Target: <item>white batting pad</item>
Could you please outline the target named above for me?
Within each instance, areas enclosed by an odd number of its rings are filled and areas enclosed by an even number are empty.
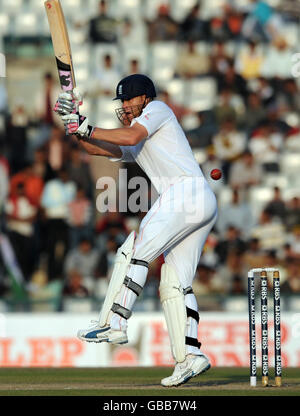
[[[134,230],[128,237],[121,247],[118,250],[116,255],[114,267],[104,302],[100,314],[99,323],[100,327],[108,326],[109,322],[109,315],[111,311],[112,306],[120,291],[122,287],[127,271],[129,265],[132,257],[134,243],[136,234]]]
[[[165,263],[161,269],[160,296],[168,330],[170,339],[172,352],[174,359],[178,362],[184,362],[186,355],[186,349],[185,342],[187,318],[185,302],[184,301],[184,294],[175,270],[169,265]]]

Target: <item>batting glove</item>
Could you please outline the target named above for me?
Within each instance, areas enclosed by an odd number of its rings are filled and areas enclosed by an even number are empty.
[[[75,89],[71,92],[73,93],[67,92],[60,93],[58,99],[55,104],[54,109],[55,112],[60,115],[60,116],[78,112],[79,106],[83,103],[81,94],[77,88],[73,88]]]
[[[62,116],[61,117],[64,123],[65,130],[67,135],[74,134],[78,136],[80,138],[90,138],[93,132],[94,128],[88,124],[88,118],[84,116],[80,115],[77,111],[77,113],[73,113]]]

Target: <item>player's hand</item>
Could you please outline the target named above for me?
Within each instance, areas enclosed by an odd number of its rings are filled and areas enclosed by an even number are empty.
[[[88,118],[84,116],[80,115],[77,111],[77,113],[73,113],[61,116],[62,119],[64,123],[65,130],[67,135],[74,134],[82,138],[90,138],[94,128],[88,124]]]
[[[54,111],[61,116],[69,114],[78,112],[79,108],[79,106],[83,103],[81,94],[78,88],[74,88],[73,92],[72,93],[66,92],[60,93],[58,99],[54,107]]]

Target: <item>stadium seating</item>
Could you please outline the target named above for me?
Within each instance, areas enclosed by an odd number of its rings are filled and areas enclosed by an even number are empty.
[[[67,22],[75,69],[76,81],[84,96],[84,103],[81,109],[83,114],[87,114],[91,123],[106,128],[115,128],[120,126],[115,114],[115,108],[119,107],[121,103],[112,100],[112,96],[104,94],[100,98],[94,91],[98,85],[95,72],[102,67],[104,56],[109,53],[121,76],[129,74],[131,59],[137,59],[139,66],[139,72],[146,73],[155,81],[158,91],[165,89],[174,103],[190,109],[195,113],[183,116],[181,124],[186,131],[199,126],[199,119],[196,113],[205,110],[213,110],[219,96],[216,79],[211,74],[191,79],[180,78],[175,72],[178,56],[186,45],[176,41],[148,42],[147,26],[143,19],[153,20],[157,15],[158,9],[163,2],[159,0],[108,0],[108,12],[121,23],[125,17],[139,23],[135,30],[135,38],[130,42],[122,38],[122,24],[118,28],[118,42],[114,44],[104,43],[94,45],[90,43],[88,38],[89,28],[87,23],[90,18],[95,17],[99,9],[99,0],[62,0]],[[273,187],[278,186],[281,190],[283,198],[286,202],[299,195],[300,183],[300,146],[297,147],[297,132],[289,147],[289,137],[283,137],[283,151],[278,155],[279,165],[279,172],[263,172],[260,184],[249,189],[248,198],[256,221],[262,210],[274,195]],[[3,39],[7,35],[19,37],[49,37],[49,28],[43,0],[0,0],[0,52],[3,47]],[[62,309],[69,312],[89,312],[99,308],[99,303],[95,304],[95,299],[79,299],[68,297],[63,300]],[[226,183],[225,174],[220,182],[211,180],[207,171],[208,181],[217,195],[219,207],[230,203],[232,199],[232,188]],[[202,0],[200,17],[205,19],[221,16],[223,12],[223,7],[229,0]],[[170,14],[177,22],[181,22],[197,0],[169,0]],[[286,20],[284,33],[288,43],[296,52],[299,42],[299,26],[292,21]],[[246,311],[247,305],[244,297],[235,296],[224,300],[222,307],[227,311]],[[248,44],[244,41],[225,40],[225,52],[235,60],[241,51],[247,50]],[[157,310],[158,306],[154,299],[146,298],[136,304],[136,311]],[[297,131],[300,120],[298,111],[282,114],[283,120]],[[99,279],[95,286],[94,297],[101,301],[107,287],[107,279]],[[213,40],[208,42],[200,41],[195,43],[196,49],[199,53],[212,54]],[[208,153],[207,149],[194,147],[193,152],[197,161],[201,165],[207,161]],[[251,0],[231,0],[230,4],[242,12],[246,12],[252,4]],[[140,218],[126,217],[128,229],[137,229]],[[28,92],[35,86],[36,78],[24,79],[24,91]],[[300,300],[293,296],[287,305],[295,310],[300,310]],[[271,46],[267,44],[259,44],[257,48],[264,57]],[[55,304],[41,306],[37,304],[34,310],[55,310]],[[279,4],[279,0],[266,0],[273,7]],[[0,301],[0,312],[5,311],[6,303]],[[238,100],[244,102],[241,96],[237,95]],[[300,86],[300,77],[295,80]],[[247,118],[247,108],[245,108],[245,118]],[[26,49],[21,55],[26,56]],[[53,65],[51,69],[55,70],[53,58]]]
[[[253,215],[257,218],[265,205],[272,199],[273,195],[273,189],[269,187],[265,186],[253,186],[249,191],[249,201],[252,207]]]
[[[280,164],[281,172],[286,175],[289,179],[289,180],[294,181],[296,177],[300,176],[299,175],[300,167],[300,154],[296,153],[283,153],[280,158]]]
[[[101,97],[97,102],[97,114],[98,120],[97,118],[98,125],[104,126],[102,127],[105,128],[115,128],[119,126],[117,118],[115,114],[115,109],[120,106],[120,103],[112,100],[111,97]]]
[[[39,28],[37,15],[35,13],[29,12],[30,13],[19,14],[16,16],[15,21],[15,29],[14,34],[18,36],[35,36],[39,34]]]
[[[178,46],[177,42],[156,42],[149,46],[150,60],[150,75],[156,80],[158,84],[163,83],[171,79],[174,75],[177,58]]]
[[[142,5],[140,1],[138,0],[117,0],[115,3],[113,10],[111,8],[113,16],[119,19],[129,17],[133,20],[137,20],[141,18],[142,14]]]
[[[0,15],[0,37],[9,33],[11,25],[11,22],[7,13],[3,12],[1,12]]]
[[[210,77],[202,77],[204,78],[194,79],[187,82],[186,89],[185,104],[191,108],[195,112],[201,111],[208,110],[212,109],[215,103],[216,95],[216,82],[214,78]]]
[[[1,3],[1,11],[10,15],[11,15],[15,14],[21,10],[24,5],[24,1],[22,0],[2,0]]]

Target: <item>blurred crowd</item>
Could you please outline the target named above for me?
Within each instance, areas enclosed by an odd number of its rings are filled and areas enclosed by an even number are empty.
[[[282,155],[288,153],[300,158],[300,105],[299,82],[292,74],[292,56],[296,51],[285,35],[285,25],[292,22],[299,24],[298,16],[272,7],[265,1],[250,0],[247,11],[238,8],[238,1],[228,0],[214,17],[203,17],[201,1],[195,3],[181,21],[173,19],[168,4],[162,3],[158,6],[156,18],[143,21],[146,43],[176,41],[182,46],[173,75],[173,79],[198,80],[208,76],[216,82],[216,96],[212,108],[197,111],[191,106],[177,102],[167,89],[159,85],[158,96],[171,107],[182,124],[193,150],[201,156],[200,165],[219,199],[219,218],[205,245],[194,283],[194,290],[197,295],[245,295],[247,290],[247,271],[254,267],[278,267],[282,273],[281,288],[283,294],[300,294],[300,189],[299,172],[292,175],[299,193],[285,195],[285,190],[293,184],[283,170]],[[52,73],[45,73],[43,96],[40,100],[36,119],[31,119],[26,112],[26,106],[20,104],[9,110],[4,79],[0,79],[0,223],[1,227],[0,254],[0,297],[9,297],[12,292],[12,279],[16,279],[16,267],[27,292],[34,298],[46,288],[56,290],[54,283],[60,282],[58,291],[65,297],[87,298],[104,296],[116,252],[132,229],[137,229],[144,214],[109,212],[100,214],[96,208],[96,177],[91,168],[91,159],[80,147],[75,138],[66,137],[52,110],[58,87]],[[99,14],[87,22],[90,45],[109,44],[124,45],[137,42],[135,35],[135,23],[130,17],[119,20],[110,15],[107,2],[101,0],[99,4]],[[98,83],[97,96],[113,96],[116,84],[125,74],[140,72],[142,63],[133,58],[127,70],[114,65],[113,58],[108,52],[96,72],[95,79]],[[157,296],[162,256],[150,266],[144,296]],[[223,174],[222,179],[215,183],[208,176],[213,168],[220,168]],[[255,198],[261,187],[270,189],[258,204]],[[143,175],[137,166],[119,166],[130,169],[130,176]],[[228,41],[236,53],[230,53],[227,47]],[[199,42],[207,48],[196,48]],[[10,242],[11,251],[3,241]],[[185,120],[193,120],[193,127]]]

